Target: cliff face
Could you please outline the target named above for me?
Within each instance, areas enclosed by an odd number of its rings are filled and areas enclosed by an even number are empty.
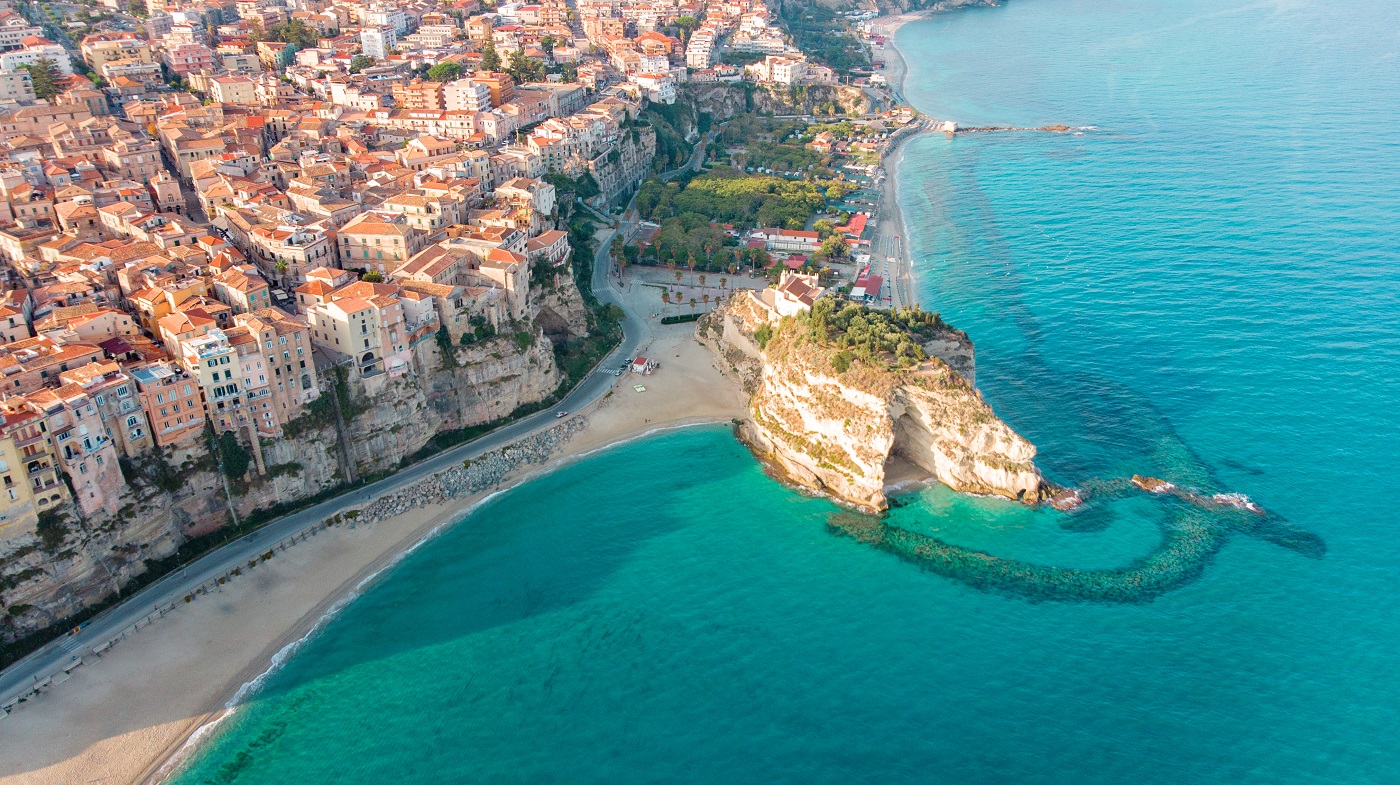
[[[781,469],[795,481],[864,508],[885,509],[887,471],[902,460],[958,491],[999,495],[1031,504],[1039,501],[1048,489],[1034,464],[1035,447],[998,419],[970,382],[932,352],[928,358],[908,368],[890,368],[878,362],[836,357],[841,353],[834,345],[811,339],[793,317],[777,320],[755,294],[744,292],[699,325],[698,335],[720,354],[723,365],[751,389],[750,420],[741,426],[741,434],[759,455]],[[971,344],[958,332],[944,329],[928,346],[971,368]]]
[[[148,569],[147,561],[169,558],[187,541],[229,525],[229,504],[244,518],[258,509],[309,497],[345,482],[347,468],[355,478],[396,469],[404,458],[423,448],[436,433],[499,420],[520,406],[542,400],[557,390],[560,380],[549,339],[538,329],[529,345],[522,347],[514,335],[497,337],[466,347],[454,347],[452,361],[445,360],[436,340],[423,340],[413,348],[413,371],[397,379],[350,380],[346,385],[345,434],[338,434],[335,422],[306,419],[289,429],[286,438],[259,444],[264,472],[229,484],[229,495],[212,457],[203,455],[177,468],[173,490],[164,490],[141,476],[130,478],[127,505],[113,519],[79,521],[72,512],[48,528],[48,536],[9,540],[0,554],[0,633],[9,641],[52,624],[106,598]],[[582,302],[569,279],[541,303],[564,329],[582,320]]]
[[[717,120],[725,120],[743,113],[784,115],[795,114],[810,114],[818,107],[830,103],[851,114],[862,114],[871,110],[869,97],[861,88],[848,86],[817,85],[788,88],[738,83],[694,83],[683,87],[683,96],[686,101],[695,105],[698,111]]]
[[[927,11],[933,13],[943,12],[968,7],[993,7],[1001,5],[1004,0],[888,0],[879,4],[883,9],[899,11]]]

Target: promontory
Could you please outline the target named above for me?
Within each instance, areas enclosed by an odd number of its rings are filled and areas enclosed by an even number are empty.
[[[901,461],[957,491],[1001,496],[1033,505],[1054,491],[1035,467],[1036,448],[999,419],[974,386],[974,355],[971,340],[933,314],[914,308],[879,311],[821,294],[815,276],[789,274],[773,289],[741,291],[699,323],[696,335],[717,353],[726,372],[737,376],[751,394],[749,417],[739,425],[739,435],[757,455],[791,481],[869,511],[887,509],[886,487],[893,469]]]

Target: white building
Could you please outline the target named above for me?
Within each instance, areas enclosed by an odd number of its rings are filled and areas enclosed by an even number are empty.
[[[818,276],[784,272],[773,294],[773,308],[781,316],[794,316],[810,309],[817,299],[823,295],[825,289],[819,285]]]
[[[452,111],[488,112],[491,110],[490,93],[486,85],[479,83],[467,78],[463,78],[446,84],[443,89],[445,110]]]
[[[643,96],[648,100],[655,103],[674,104],[677,94],[677,89],[674,77],[668,73],[643,73],[635,76],[634,80],[640,89]]]
[[[0,71],[13,71],[23,66],[37,64],[40,60],[47,59],[51,61],[59,72],[69,76],[73,75],[70,55],[62,46],[44,39],[26,38],[27,45],[20,49],[0,53]]]
[[[686,65],[691,68],[702,69],[710,67],[714,63],[715,45],[714,35],[709,31],[703,29],[693,34],[686,48]]]
[[[745,75],[757,82],[787,86],[798,84],[806,74],[806,64],[804,60],[797,58],[768,55],[763,61],[746,66]]]
[[[35,96],[30,75],[27,71],[20,70],[11,72],[0,72],[0,103],[9,103],[34,100]]]
[[[381,60],[394,50],[397,44],[397,36],[394,29],[386,27],[372,27],[363,29],[360,34],[360,40],[364,54],[376,60]]]
[[[368,27],[387,28],[396,34],[402,34],[408,32],[408,22],[405,13],[397,7],[372,6],[364,15],[364,25]]]

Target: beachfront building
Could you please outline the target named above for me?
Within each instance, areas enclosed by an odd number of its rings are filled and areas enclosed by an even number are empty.
[[[814,253],[821,248],[821,236],[815,231],[767,228],[754,230],[750,237],[762,241],[766,250],[793,253]]]

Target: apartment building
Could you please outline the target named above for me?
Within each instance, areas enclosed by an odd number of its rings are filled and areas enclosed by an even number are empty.
[[[137,389],[141,417],[129,411],[119,423],[124,427],[133,428],[144,418],[149,424],[154,444],[164,450],[188,449],[197,445],[201,438],[206,418],[199,385],[183,368],[173,362],[159,361],[131,368],[130,375]]]
[[[247,76],[235,75],[236,76],[215,77],[208,80],[210,98],[215,101],[232,104],[253,104],[258,103],[254,81]]]
[[[397,34],[393,29],[385,27],[366,27],[359,34],[362,50],[365,55],[376,60],[382,60],[397,48]]]
[[[307,272],[333,262],[334,246],[331,233],[318,227],[295,225],[255,226],[248,234],[250,249],[254,259],[265,275],[286,285],[299,285],[307,280]]]
[[[165,48],[162,53],[162,62],[174,73],[180,76],[185,76],[192,73],[214,69],[215,59],[213,51],[204,44],[186,42],[174,44]]]
[[[350,360],[362,376],[369,377],[383,372],[395,376],[407,372],[410,361],[410,335],[396,285],[360,281],[340,287],[306,309],[306,318],[310,326],[312,342],[334,358]]]
[[[346,269],[375,271],[386,274],[426,246],[426,234],[409,224],[404,214],[367,212],[357,216],[339,230],[339,263]]]
[[[68,497],[68,492],[60,477],[61,468],[48,435],[42,412],[29,404],[24,396],[0,400],[0,486],[0,540],[35,531],[39,513],[61,505]]]
[[[103,428],[119,453],[128,457],[134,457],[148,452],[156,444],[141,405],[138,384],[117,362],[93,362],[85,366],[60,374],[60,380],[65,384],[77,384],[92,400]]]
[[[77,384],[64,384],[59,387],[39,390],[25,396],[30,406],[39,412],[43,420],[43,426],[59,466],[71,484],[74,502],[83,516],[113,515],[120,506],[125,487],[113,441],[103,428],[92,397]]]

